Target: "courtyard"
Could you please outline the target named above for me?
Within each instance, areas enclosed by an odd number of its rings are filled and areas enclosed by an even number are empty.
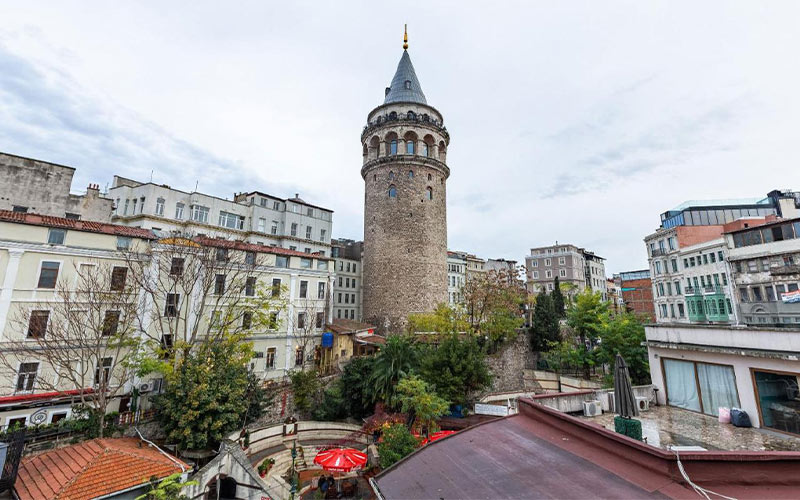
[[[641,412],[637,419],[642,422],[642,435],[646,443],[667,450],[671,446],[699,446],[708,450],[723,451],[800,451],[800,438],[763,429],[736,427],[730,424],[720,424],[717,418],[671,406],[651,406],[649,410]],[[614,431],[614,413],[606,412],[599,416],[582,418]]]

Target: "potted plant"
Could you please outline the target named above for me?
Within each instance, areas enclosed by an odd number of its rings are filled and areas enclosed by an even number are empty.
[[[271,469],[275,462],[275,458],[267,458],[259,464],[258,469],[259,474],[262,478],[266,476]]]

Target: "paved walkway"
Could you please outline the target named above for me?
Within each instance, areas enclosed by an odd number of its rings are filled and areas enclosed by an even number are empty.
[[[709,450],[744,451],[800,451],[800,439],[766,430],[750,428],[739,428],[729,424],[720,424],[717,418],[678,408],[667,406],[651,406],[650,410],[641,413],[637,419],[641,420],[643,436],[648,444],[666,449],[671,445],[688,446],[701,446]],[[600,417],[580,417],[614,431],[614,413],[605,413]]]

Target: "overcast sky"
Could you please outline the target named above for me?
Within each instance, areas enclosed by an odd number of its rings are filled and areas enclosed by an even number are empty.
[[[442,112],[450,132],[448,198],[448,247],[488,257],[522,259],[530,248],[559,241],[584,246],[607,258],[607,273],[647,267],[643,238],[658,226],[660,213],[688,199],[757,197],[775,188],[800,188],[800,63],[800,2],[554,1],[498,2],[234,2],[68,2],[5,2],[0,9],[0,151],[77,167],[73,190],[82,190],[90,182],[108,185],[115,174],[162,183],[230,198],[235,191],[259,190],[287,198],[298,191],[303,199],[335,210],[333,236],[361,239],[363,224],[360,133],[370,110],[380,104],[402,53],[402,23],[409,23],[410,54],[428,102]]]

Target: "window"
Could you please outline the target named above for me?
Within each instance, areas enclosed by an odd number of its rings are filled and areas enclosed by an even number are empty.
[[[317,270],[327,270],[328,268],[328,261],[324,260],[318,260],[317,263]]]
[[[308,285],[308,281],[302,280],[300,282],[299,298],[307,298]]]
[[[202,223],[208,223],[209,208],[204,206],[198,205],[191,205],[191,220]]]
[[[709,364],[697,362],[692,362],[663,358],[664,375],[666,384],[667,400],[669,405],[701,412],[709,415],[718,416],[718,407],[739,407],[739,401],[734,373],[731,366]]]
[[[315,328],[319,329],[323,328],[324,318],[324,312],[317,312],[316,315]]]
[[[684,303],[679,303],[677,304],[678,310],[678,314],[680,318],[686,317],[685,316]]]
[[[178,313],[180,294],[168,293],[166,299],[165,309],[164,314],[165,317],[176,317]]]
[[[176,203],[175,216],[175,218],[179,220],[183,219],[184,213],[184,207],[185,207],[184,203]]]
[[[406,154],[413,155],[415,152],[415,144],[413,140],[409,140],[407,141],[406,142]]]
[[[708,264],[708,256],[707,254],[703,254],[702,256],[703,260],[703,265]]]
[[[278,325],[278,313],[273,311],[270,315],[268,328],[273,330],[277,329]]]
[[[220,211],[218,225],[222,227],[233,229],[243,229],[244,225],[245,217],[236,214]]]
[[[116,334],[118,329],[119,322],[120,316],[120,311],[106,311],[103,323],[102,332],[102,336],[111,336]]]
[[[321,229],[320,232],[320,241],[325,243],[327,234],[326,229]]]
[[[391,198],[396,198],[397,196],[397,191],[395,186],[393,185],[389,186],[388,195]]]
[[[716,254],[712,252],[712,253],[709,254],[709,259],[711,263],[715,263],[716,261]]]
[[[110,287],[112,291],[123,291],[125,287],[128,268],[120,266],[114,266],[112,272]]]
[[[668,245],[670,250],[674,250],[676,249],[675,238],[674,236],[670,236],[668,239]]]
[[[763,426],[780,431],[789,433],[800,434],[800,413],[795,402],[800,395],[799,385],[800,379],[800,374],[794,373],[769,372],[753,370],[752,374],[755,383],[760,417]]]
[[[757,262],[756,260],[748,260],[747,262],[748,272],[754,273],[758,271]]]
[[[307,207],[306,214],[308,216],[313,218],[314,212],[313,208],[309,207]]]
[[[750,302],[748,288],[744,287],[739,288],[740,294],[740,300],[743,302]]]
[[[392,139],[390,143],[390,155],[396,155],[397,153],[397,145],[398,147],[397,141],[396,139]]]
[[[123,215],[127,215],[128,214],[130,199],[126,199],[125,202],[124,208]]]
[[[674,272],[678,272],[678,260],[673,258],[671,261],[672,271]]]
[[[155,214],[159,216],[163,216],[164,212],[165,199],[160,197],[158,197],[156,203],[156,207]]]
[[[559,257],[559,265],[565,265],[565,257]],[[594,273],[594,269],[592,267],[591,271],[593,275]]]
[[[539,271],[533,271],[533,277],[534,279],[538,279],[539,277]]]
[[[270,232],[272,235],[277,235],[278,231],[278,221],[274,221],[273,219],[271,227]]]
[[[718,257],[718,261],[723,262],[724,258],[723,256],[723,252],[722,251],[718,251],[717,253]]]
[[[64,229],[60,229],[50,228],[48,234],[48,243],[52,245],[63,245],[65,240],[66,230]]]
[[[215,277],[214,293],[217,295],[221,295],[224,294],[225,288],[226,275],[222,274],[217,274]]]
[[[324,299],[325,297],[325,283],[323,282],[319,282],[318,285],[318,299]]]
[[[559,272],[560,277],[566,277],[566,270],[564,269],[560,269]]]
[[[182,276],[184,269],[184,265],[185,259],[183,258],[173,257],[171,260],[170,271],[170,275],[175,276]]]
[[[276,267],[284,268],[288,268],[289,266],[289,258],[285,256],[276,256]]]
[[[40,274],[37,287],[47,289],[55,289],[60,266],[60,262],[44,261],[41,264]]]
[[[266,219],[264,218],[259,218],[257,224],[257,231],[262,233],[266,231]]]
[[[27,213],[28,211],[28,207],[14,205],[12,208],[12,212],[17,213]],[[119,202],[119,200],[117,200],[117,205]]]
[[[552,271],[550,270],[546,270],[545,274],[546,278],[552,278]]]
[[[312,259],[308,258],[301,258],[300,261],[300,267],[304,269],[312,269]],[[307,252],[305,253],[309,253],[311,252]]]
[[[312,229],[314,229],[310,226],[306,226],[306,239],[312,239]]]
[[[298,224],[296,223],[292,223],[290,232],[291,236],[297,236]]]
[[[250,311],[244,311],[242,314],[242,328],[246,330],[248,330],[251,328],[252,324],[253,313]]]
[[[297,316],[297,328],[301,329],[305,328],[306,318],[306,313],[304,312],[299,312]]]
[[[256,278],[254,277],[247,277],[245,287],[245,295],[251,297],[255,295]]]
[[[281,207],[280,202],[276,201],[274,201],[273,204],[273,210],[279,211]]]
[[[297,347],[299,348],[296,348],[295,357],[295,366],[302,366],[304,363],[304,351],[301,347]]]
[[[408,178],[411,179],[413,179],[414,178],[414,174],[413,170],[409,170],[408,174]],[[424,155],[427,156],[427,154]]]
[[[271,347],[267,349],[265,359],[265,369],[274,369],[275,365],[276,349],[275,347]]]
[[[134,198],[132,201],[132,215],[134,215],[136,214],[137,202],[138,200]]]
[[[38,370],[39,362],[26,362],[20,364],[19,368],[16,388],[16,392],[23,392],[32,391],[34,388],[36,375]]]
[[[42,339],[45,337],[48,324],[50,310],[33,310],[30,315],[27,336],[27,338],[38,339]]]
[[[427,187],[426,190],[426,199],[428,200],[432,200],[433,196],[433,192],[431,187]]]
[[[537,260],[533,260],[532,262],[531,260],[532,267],[538,267],[538,262]]]
[[[96,367],[95,374],[95,386],[105,386],[109,383],[110,377],[110,373],[113,361],[113,358],[109,357],[105,357],[100,360]]]

